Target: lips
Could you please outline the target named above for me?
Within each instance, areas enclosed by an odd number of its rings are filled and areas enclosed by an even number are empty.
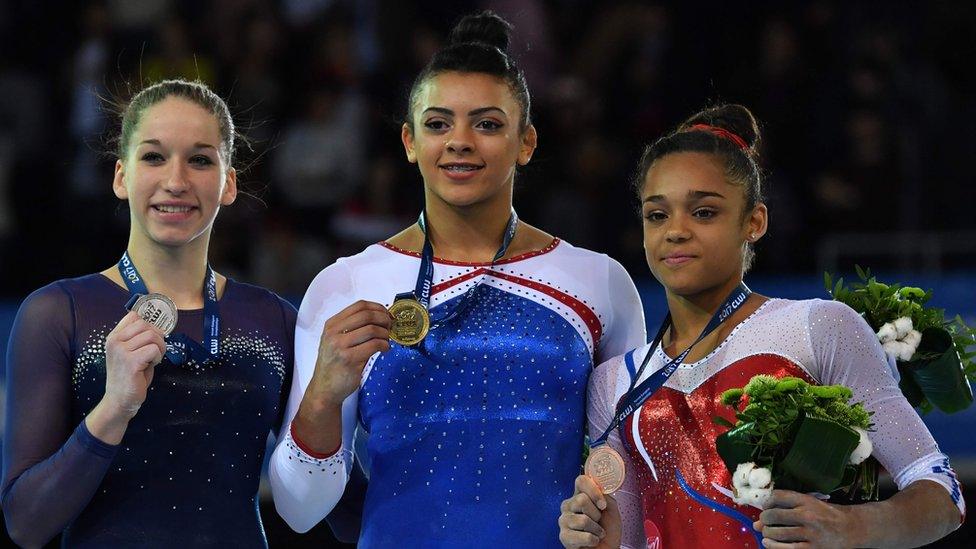
[[[679,266],[691,261],[692,260],[698,257],[691,254],[683,253],[672,253],[665,256],[662,260],[666,265],[671,266]]]
[[[449,178],[456,180],[464,180],[469,179],[475,175],[479,171],[483,169],[484,165],[469,163],[456,162],[452,163],[439,164],[438,168],[444,172]]]
[[[175,202],[164,202],[166,203],[151,204],[150,209],[154,216],[164,221],[169,221],[173,222],[187,220],[198,208],[191,204]]]

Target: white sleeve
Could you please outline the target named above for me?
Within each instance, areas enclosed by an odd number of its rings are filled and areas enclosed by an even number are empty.
[[[596,367],[589,378],[587,406],[588,430],[590,440],[594,440],[601,436],[611,421],[618,397],[627,387],[629,380],[629,374],[626,368],[623,355],[611,359]],[[624,447],[617,427],[608,436],[608,444],[619,453],[625,463],[625,479],[623,485],[612,495],[618,504],[622,522],[622,549],[647,548],[647,542],[644,535],[640,493],[635,471],[628,453]]]
[[[809,315],[810,338],[816,364],[822,371],[813,373],[822,384],[840,384],[852,389],[854,402],[862,402],[865,408],[872,412],[873,432],[868,433],[874,448],[873,454],[891,475],[900,490],[921,479],[933,481],[944,487],[964,516],[965,510],[960,485],[946,457],[941,451],[921,419],[904,397],[891,373],[886,356],[876,335],[864,319],[848,306],[838,302],[817,300],[812,303]]]
[[[601,338],[599,346],[594,358],[594,364],[598,364],[609,359],[646,344],[646,331],[642,304],[633,280],[620,263],[608,256],[607,289],[608,293],[609,311],[604,333]]]
[[[357,421],[358,392],[353,392],[344,402],[342,408],[342,443],[337,453],[319,460],[299,448],[290,434],[290,427],[314,370],[320,338],[326,320],[355,301],[354,283],[346,265],[341,260],[322,271],[312,282],[301,304],[296,325],[293,379],[277,444],[269,462],[269,479],[276,510],[295,532],[306,532],[327,516],[342,496],[353,462],[353,436]]]

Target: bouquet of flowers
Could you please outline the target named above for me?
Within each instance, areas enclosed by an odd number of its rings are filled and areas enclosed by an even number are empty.
[[[958,315],[952,322],[945,319],[944,310],[924,305],[931,299],[931,291],[924,291],[918,288],[878,282],[871,274],[857,266],[856,271],[861,280],[846,286],[842,277],[834,283],[830,274],[825,272],[825,285],[833,299],[846,304],[861,314],[876,333],[886,353],[895,360],[900,376],[899,386],[910,403],[924,413],[935,407],[947,413],[957,412],[970,406],[974,399],[969,380],[976,379],[976,348],[976,330],[968,327]]]
[[[774,487],[808,493],[830,494],[839,491],[848,498],[877,499],[878,462],[870,458],[873,448],[866,432],[871,428],[870,415],[860,404],[848,404],[853,392],[844,386],[816,386],[794,377],[777,378],[758,374],[743,388],[728,389],[721,396],[722,403],[736,410],[734,424],[721,417],[714,417],[714,422],[730,429],[716,438],[717,452],[732,475],[733,485],[731,495],[735,502],[762,508]]]

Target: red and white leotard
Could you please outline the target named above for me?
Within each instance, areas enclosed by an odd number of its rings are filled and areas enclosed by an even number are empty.
[[[902,395],[879,342],[868,324],[848,306],[832,301],[771,299],[738,325],[714,351],[696,363],[682,364],[664,386],[613,432],[608,442],[625,458],[627,469],[625,485],[615,494],[622,512],[624,547],[756,547],[756,538],[744,522],[702,503],[701,497],[743,514],[742,520],[757,520],[759,510],[735,504],[712,485],[731,487],[730,474],[715,451],[715,437],[725,430],[711,421],[716,414],[734,421],[733,411],[718,401],[725,389],[744,386],[754,375],[795,376],[820,384],[841,384],[853,390],[853,400],[873,412],[874,431],[870,433],[875,456],[891,474],[899,490],[922,478],[943,485],[963,514],[965,510],[958,480],[924,424]],[[590,437],[598,437],[610,422],[615,406],[630,385],[633,365],[639,365],[649,351],[654,353],[640,381],[661,368],[669,360],[660,346],[652,350],[649,345],[633,350],[630,362],[624,354],[600,365],[590,377],[588,409]]]

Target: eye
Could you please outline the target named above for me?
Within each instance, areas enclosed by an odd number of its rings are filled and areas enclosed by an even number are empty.
[[[448,128],[448,124],[444,121],[439,119],[432,119],[424,123],[424,126],[428,129],[434,131],[440,131],[444,130]]]
[[[189,163],[202,167],[209,166],[214,164],[214,161],[206,155],[195,155],[189,159]]]
[[[694,216],[701,219],[710,219],[716,216],[718,212],[713,209],[709,208],[700,208],[692,212]]]
[[[491,131],[495,131],[501,129],[505,124],[489,119],[485,119],[478,122],[475,127],[479,129]]]
[[[148,151],[143,154],[139,159],[145,162],[152,164],[157,164],[161,163],[166,160],[160,153],[153,151]]]
[[[652,210],[644,214],[645,219],[650,222],[660,222],[666,219],[667,217],[666,213],[660,210]]]

